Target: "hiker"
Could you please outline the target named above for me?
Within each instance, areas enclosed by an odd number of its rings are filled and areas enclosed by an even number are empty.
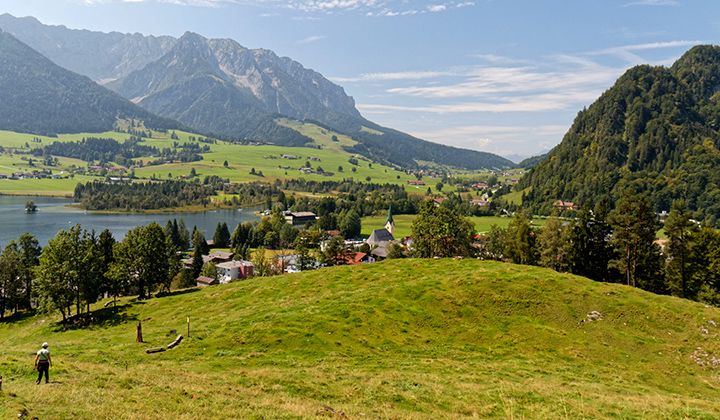
[[[39,386],[44,373],[45,377],[45,384],[49,383],[49,370],[51,363],[51,359],[50,352],[48,349],[49,346],[47,342],[44,342],[41,349],[37,352],[35,360],[35,366],[38,371],[38,378],[36,382]]]

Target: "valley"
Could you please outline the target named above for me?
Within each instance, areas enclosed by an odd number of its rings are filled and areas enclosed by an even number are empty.
[[[720,418],[720,47],[689,39],[715,39],[713,32],[676,24],[686,15],[699,22],[715,9],[678,1],[526,3],[519,7],[496,2],[257,1],[59,1],[46,8],[11,0],[0,19],[0,418],[381,418],[404,419],[483,418]],[[66,21],[101,32],[45,23]],[[43,20],[15,15],[33,8]],[[34,379],[49,367],[50,380]]]
[[[293,122],[291,126],[313,137],[312,147],[286,147],[266,145],[242,145],[218,140],[209,146],[210,150],[202,155],[202,160],[194,162],[172,163],[145,166],[145,162],[154,161],[155,157],[147,156],[137,159],[144,166],[133,168],[136,179],[141,180],[177,178],[187,177],[194,168],[198,177],[218,176],[231,182],[262,182],[269,183],[283,179],[303,179],[319,181],[329,180],[334,181],[351,178],[366,182],[406,185],[407,181],[416,177],[395,168],[372,162],[344,150],[343,146],[353,145],[351,138],[333,133],[314,125]],[[107,168],[99,168],[89,174],[87,167],[98,166],[98,162],[89,162],[58,156],[58,165],[47,166],[31,152],[55,142],[78,142],[85,138],[107,138],[122,142],[126,141],[131,135],[112,131],[100,133],[85,133],[60,135],[56,138],[2,131],[0,135],[0,144],[5,150],[0,157],[0,174],[10,176],[14,173],[30,173],[34,170],[50,170],[63,179],[0,179],[0,194],[72,196],[76,184],[94,180],[104,180],[109,176],[129,176],[131,169],[110,162]],[[151,137],[142,139],[142,145],[158,148],[178,149],[173,143],[182,144],[203,136],[181,131],[172,131],[178,138],[173,140],[170,132],[150,131]],[[330,139],[334,135],[341,139],[337,144]],[[253,169],[263,176],[250,174]],[[81,171],[70,179],[70,173]],[[38,162],[30,165],[28,159]],[[349,162],[353,157],[357,164]],[[308,170],[300,171],[308,164]]]

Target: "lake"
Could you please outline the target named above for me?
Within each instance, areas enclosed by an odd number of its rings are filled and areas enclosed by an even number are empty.
[[[0,245],[4,246],[11,240],[15,239],[24,232],[28,232],[37,237],[41,245],[45,245],[59,230],[69,228],[77,224],[88,230],[94,229],[98,234],[105,229],[109,229],[118,240],[122,239],[128,231],[136,227],[156,222],[164,227],[168,220],[176,219],[184,221],[189,231],[195,226],[205,233],[206,238],[212,239],[217,223],[226,222],[231,232],[239,222],[259,220],[255,214],[256,208],[229,210],[213,210],[201,213],[122,214],[96,214],[68,206],[73,200],[65,198],[6,196],[0,196]],[[24,211],[27,200],[33,200],[39,209],[36,213],[28,214]]]

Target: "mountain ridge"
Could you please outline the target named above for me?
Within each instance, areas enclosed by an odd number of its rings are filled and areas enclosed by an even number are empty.
[[[543,161],[522,178],[516,189],[526,192],[523,204],[538,212],[550,213],[554,200],[568,200],[589,208],[606,199],[613,203],[625,189],[649,194],[657,212],[669,211],[673,199],[685,199],[696,218],[714,225],[720,218],[720,74],[720,46],[694,46],[670,67],[642,65],[629,69],[593,104],[579,113],[563,140]]]
[[[178,120],[196,132],[225,139],[293,146],[301,146],[310,142],[308,138],[275,122],[278,117],[287,117],[303,121],[316,121],[359,142],[351,151],[381,162],[410,169],[418,168],[428,161],[443,166],[470,169],[502,169],[516,166],[511,161],[491,153],[456,148],[416,138],[405,133],[378,125],[364,118],[356,108],[354,99],[322,75],[287,57],[280,57],[268,49],[248,49],[231,39],[209,39],[190,33],[182,35],[207,45],[212,54],[201,55],[195,64],[214,62],[213,66],[192,70],[186,65],[187,75],[179,71],[172,80],[166,75],[173,60],[167,60],[168,54],[180,52],[180,39],[169,37],[148,37],[138,34],[104,33],[44,25],[32,17],[27,26],[17,22],[23,20],[5,14],[0,17],[0,26],[11,26],[15,34],[57,63],[103,83],[149,110],[164,117]],[[48,43],[48,34],[62,42]],[[82,63],[96,63],[93,67]]]
[[[3,94],[3,99],[0,103],[0,129],[27,133],[51,135],[65,133],[112,131],[118,119],[141,119],[151,128],[164,129],[181,127],[176,122],[156,116],[97,84],[87,77],[72,72],[61,67],[17,39],[6,31],[0,31],[0,90]]]
[[[18,17],[5,13],[0,16],[0,26],[26,44],[60,66],[79,74],[85,75],[96,81],[101,83],[123,77],[133,71],[158,58],[174,44],[174,37],[145,35],[139,33],[103,32],[69,28],[63,25],[46,25],[33,16]]]

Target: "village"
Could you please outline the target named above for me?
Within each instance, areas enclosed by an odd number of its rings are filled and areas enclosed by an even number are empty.
[[[398,240],[394,237],[395,225],[391,207],[388,211],[387,220],[383,228],[373,230],[372,234],[368,238],[360,239],[342,239],[340,230],[329,230],[322,233],[317,247],[320,252],[325,252],[333,239],[341,239],[344,251],[340,265],[352,265],[372,263],[386,259],[391,251],[391,247],[395,245],[407,248],[412,245],[412,239],[408,237]],[[236,258],[237,254],[231,250],[217,249],[214,240],[207,240],[206,243],[210,252],[202,256],[204,272],[213,272],[214,276],[200,275],[195,280],[197,287],[204,287],[247,279],[256,275],[254,262]],[[277,254],[271,263],[273,273],[296,273],[302,271],[299,260],[304,257],[289,250],[283,250]],[[318,220],[318,216],[311,212],[300,212],[284,211],[283,216],[287,224],[295,228],[303,228],[314,223]],[[182,260],[183,267],[188,270],[193,270],[193,258],[191,256]],[[322,264],[317,260],[313,258],[308,267],[314,269],[320,268]]]

